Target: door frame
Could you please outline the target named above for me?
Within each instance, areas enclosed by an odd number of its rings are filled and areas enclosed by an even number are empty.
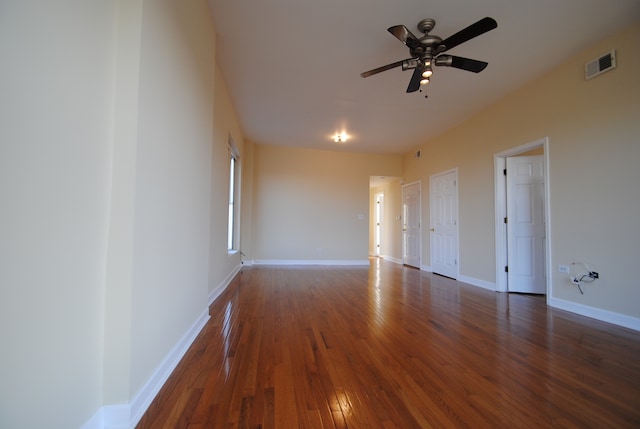
[[[422,181],[418,180],[413,182],[402,185],[401,203],[404,205],[404,193],[406,188],[410,186],[417,185],[419,194],[418,207],[418,220],[419,224],[418,227],[419,231],[418,236],[418,265],[416,268],[422,270],[422,257],[423,253],[422,248],[423,244],[422,215],[422,191],[421,182]],[[402,264],[405,264],[405,242],[404,231],[402,231],[401,244],[402,260]],[[402,221],[403,223],[407,220],[403,218]],[[404,213],[402,215],[404,218]]]
[[[374,194],[374,230],[374,244],[373,255],[379,257],[383,257],[382,251],[382,247],[384,232],[384,192],[379,191]]]
[[[507,215],[506,198],[506,179],[504,172],[506,165],[506,158],[518,155],[540,147],[543,147],[544,177],[544,205],[545,237],[545,266],[546,288],[546,300],[548,304],[552,293],[551,288],[552,283],[551,256],[550,206],[549,159],[549,141],[548,136],[540,139],[494,154],[495,205],[495,232],[496,254],[496,292],[508,292],[508,281],[505,269],[507,265],[507,229],[504,219]]]

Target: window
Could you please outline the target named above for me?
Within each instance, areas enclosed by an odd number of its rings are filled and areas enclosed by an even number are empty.
[[[228,220],[228,226],[227,249],[230,251],[237,250],[238,246],[237,233],[238,228],[237,227],[238,211],[236,202],[238,198],[238,152],[234,145],[230,141],[229,150],[229,197]]]

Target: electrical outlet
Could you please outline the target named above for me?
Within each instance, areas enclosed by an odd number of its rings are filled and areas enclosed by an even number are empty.
[[[558,271],[564,273],[569,273],[569,266],[565,265],[559,265],[558,267]]]

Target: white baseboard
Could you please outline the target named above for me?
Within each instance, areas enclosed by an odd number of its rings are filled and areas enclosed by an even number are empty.
[[[238,265],[208,296],[208,304],[206,309],[165,358],[147,382],[129,404],[106,405],[101,408],[80,429],[133,429],[142,417],[157,394],[191,345],[210,317],[208,308],[222,292],[226,289],[242,266]]]
[[[147,382],[134,397],[131,403],[131,414],[130,427],[133,428],[141,418],[161,388],[169,377],[210,317],[208,307],[201,314],[192,326],[165,358]]]
[[[368,259],[366,260],[254,260],[252,265],[295,265],[297,266],[306,265],[339,266],[361,266],[365,265],[367,266],[370,264]]]
[[[497,286],[493,283],[486,281],[470,277],[464,276],[459,274],[455,280],[474,286],[493,291],[495,291]],[[433,272],[431,266],[422,266],[421,269],[427,272]]]
[[[399,258],[397,258],[389,256],[384,255],[381,257],[385,260],[398,264],[402,264],[402,260]]]
[[[80,429],[133,429],[137,423],[132,423],[131,418],[131,406],[127,404],[122,404],[120,405],[112,405],[104,406],[95,413],[90,420],[85,423]]]
[[[109,429],[129,429],[134,427],[137,422],[133,423],[131,420],[131,406],[128,404],[124,404],[120,405],[110,405],[102,408],[103,414],[103,424],[100,428]]]
[[[157,394],[191,345],[210,317],[208,307],[194,323],[164,359],[146,383],[135,396],[130,404],[105,405],[101,408],[83,425],[81,429],[133,429],[142,417]]]
[[[475,286],[485,289],[490,290],[496,292],[496,284],[491,282],[486,281],[470,277],[459,275],[457,279],[458,281],[466,283]]]
[[[549,297],[548,302],[550,306],[575,313],[609,323],[634,330],[640,331],[640,318],[625,315],[573,302],[551,297]]]
[[[238,265],[215,289],[209,293],[208,300],[208,306],[210,306],[226,289],[242,267],[242,265]]]
[[[103,408],[98,409],[94,415],[87,421],[82,425],[80,429],[104,429],[104,413],[106,407],[101,407]]]

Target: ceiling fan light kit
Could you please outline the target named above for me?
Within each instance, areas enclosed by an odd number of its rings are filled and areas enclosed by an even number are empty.
[[[473,59],[449,55],[443,55],[443,53],[465,42],[496,28],[498,23],[492,18],[486,17],[445,39],[429,34],[436,24],[435,20],[430,18],[424,19],[418,23],[417,28],[424,35],[419,38],[414,35],[403,25],[398,25],[387,28],[389,32],[409,48],[410,58],[383,66],[361,73],[361,77],[365,78],[400,66],[404,70],[414,69],[406,93],[416,92],[422,86],[428,84],[433,73],[432,65],[456,68],[476,73],[482,72],[489,63]]]
[[[347,142],[345,141],[348,139],[348,135],[346,133],[342,132],[343,133],[335,134],[333,138],[334,142],[339,143]]]

